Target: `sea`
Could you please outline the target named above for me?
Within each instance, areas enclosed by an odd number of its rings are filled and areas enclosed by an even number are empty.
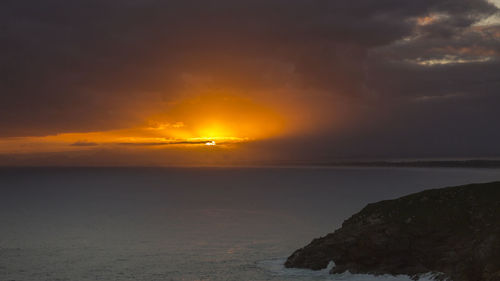
[[[0,281],[76,281],[99,280],[115,281],[128,280],[151,281],[169,280],[190,281],[315,280],[410,281],[408,276],[376,276],[345,273],[336,275],[329,275],[327,270],[315,271],[299,269],[285,269],[282,264],[293,251],[306,245],[314,238],[320,237],[339,228],[344,220],[360,210],[368,203],[395,198],[427,189],[500,180],[500,169],[408,168],[252,167],[204,168],[0,168]]]

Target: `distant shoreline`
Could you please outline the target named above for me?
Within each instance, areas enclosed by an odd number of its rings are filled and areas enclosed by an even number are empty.
[[[434,168],[432,167],[441,168],[500,168],[500,160],[423,160],[421,161],[362,161],[340,162],[321,163],[317,163],[314,165],[323,166],[333,166],[338,167],[342,166],[363,167],[409,167]]]

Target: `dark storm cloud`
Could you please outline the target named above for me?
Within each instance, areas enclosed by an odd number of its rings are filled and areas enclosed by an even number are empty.
[[[119,143],[119,145],[130,146],[157,146],[174,145],[178,145],[182,144],[193,145],[205,144],[209,141],[172,141],[170,142],[152,142],[132,143]]]
[[[494,105],[500,105],[499,88],[499,27],[478,29],[471,25],[499,11],[492,4],[478,0],[420,0],[300,1],[296,0],[256,1],[122,1],[41,1],[5,0],[0,3],[0,136],[22,136],[103,130],[124,127],[137,120],[136,112],[152,103],[168,103],[181,91],[190,75],[209,76],[213,84],[243,89],[247,91],[278,88],[290,83],[306,96],[311,91],[323,91],[332,96],[341,96],[352,100],[353,107],[361,109],[357,122],[348,131],[331,133],[326,132],[314,139],[313,143],[345,142],[345,151],[350,151],[348,142],[376,153],[382,148],[370,148],[377,139],[396,139],[412,143],[398,148],[421,152],[426,147],[437,153],[447,145],[447,137],[415,140],[414,133],[435,134],[430,124],[435,124],[438,131],[464,119],[468,131],[452,130],[464,142],[453,147],[453,152],[465,147],[479,147],[481,142],[499,143],[500,136],[493,134],[490,141],[475,137],[476,133],[489,131],[485,120],[500,120]],[[417,19],[433,15],[438,17],[428,24],[420,25]],[[423,65],[427,61],[446,59],[453,62],[439,65]],[[345,141],[357,136],[356,142]]]
[[[85,141],[78,141],[76,142],[71,144],[71,146],[78,146],[83,147],[96,146],[100,144],[97,143]]]

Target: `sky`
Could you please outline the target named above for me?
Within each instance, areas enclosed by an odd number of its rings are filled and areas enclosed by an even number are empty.
[[[500,0],[367,0],[347,1],[317,0],[231,0],[209,1],[194,0],[170,1],[148,0],[2,0],[0,6],[0,166],[49,166],[234,165],[285,163],[320,163],[333,161],[379,159],[491,158],[500,156]]]

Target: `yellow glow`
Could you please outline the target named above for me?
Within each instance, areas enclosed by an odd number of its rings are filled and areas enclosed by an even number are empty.
[[[4,139],[0,139],[0,152],[19,153],[58,151],[85,150],[113,146],[134,148],[143,147],[156,148],[202,146],[216,146],[229,147],[234,144],[243,143],[276,136],[282,133],[284,129],[284,123],[283,118],[270,108],[243,97],[226,94],[205,94],[192,98],[184,99],[162,112],[154,114],[144,119],[143,125],[124,129],[98,132],[76,133],[68,133],[39,137],[27,137]]]

